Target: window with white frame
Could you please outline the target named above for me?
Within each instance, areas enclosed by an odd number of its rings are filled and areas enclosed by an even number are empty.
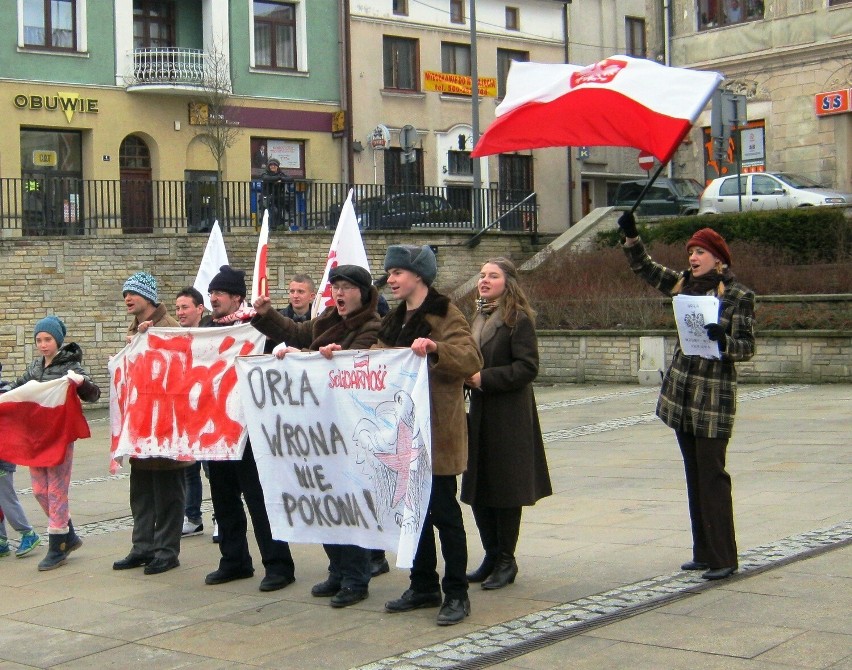
[[[393,0],[392,6],[393,14],[397,15],[408,16],[408,0]]]
[[[298,3],[267,0],[253,0],[254,67],[277,70],[297,70],[299,66],[298,58],[299,48],[298,37],[301,33],[297,16]]]
[[[84,47],[85,40],[81,40],[79,32],[85,23],[79,20],[85,8],[85,0],[19,0],[19,46],[62,51],[76,51]]]
[[[626,48],[626,54],[638,58],[646,58],[647,54],[646,45],[646,26],[644,18],[632,17],[625,17],[625,24]]]

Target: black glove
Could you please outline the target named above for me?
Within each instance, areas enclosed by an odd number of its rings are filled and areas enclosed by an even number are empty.
[[[626,211],[618,218],[618,226],[627,238],[634,238],[638,237],[638,232],[634,215],[630,211]]]
[[[711,323],[705,325],[708,337],[711,341],[724,342],[726,333],[724,327],[717,323]]]

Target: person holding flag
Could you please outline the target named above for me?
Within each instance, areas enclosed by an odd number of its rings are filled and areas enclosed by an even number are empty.
[[[70,517],[68,496],[73,458],[74,442],[66,445],[64,459],[55,465],[44,467],[30,466],[33,493],[48,518],[48,553],[38,565],[38,571],[53,570],[65,564],[70,553],[82,546],[82,541],[75,532]],[[31,381],[45,382],[71,376],[74,380],[77,395],[84,401],[95,402],[100,398],[100,389],[91,379],[82,366],[83,351],[75,342],[65,342],[66,326],[57,316],[49,315],[38,321],[34,328],[35,345],[40,354],[28,366],[23,375],[12,384],[10,391]]]
[[[755,294],[737,281],[730,269],[732,262],[730,250],[723,237],[710,228],[704,228],[693,234],[686,246],[690,268],[681,272],[664,267],[651,259],[640,239],[633,214],[626,211],[617,222],[625,237],[624,250],[631,268],[643,280],[666,295],[716,296],[719,301],[718,320],[704,326],[710,340],[718,343],[720,359],[712,359],[685,355],[677,342],[671,363],[664,377],[656,410],[657,416],[674,431],[683,457],[693,540],[693,558],[680,567],[684,570],[703,571],[702,578],[710,580],[724,579],[737,571],[738,563],[734,524],[731,478],[725,468],[727,446],[732,433],[736,409],[736,362],[750,360],[755,352],[754,325]]]

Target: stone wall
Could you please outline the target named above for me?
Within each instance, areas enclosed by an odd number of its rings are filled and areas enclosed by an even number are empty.
[[[637,381],[639,369],[639,336],[657,335],[664,338],[666,362],[671,360],[676,340],[675,332],[573,331],[539,331],[540,369],[538,383],[632,383]],[[758,333],[756,339],[756,356],[750,361],[737,364],[739,380],[745,383],[849,383],[852,372],[852,335],[846,333],[811,331]]]
[[[108,358],[122,348],[129,319],[120,293],[127,276],[139,270],[149,271],[158,278],[160,299],[173,311],[175,293],[194,280],[207,240],[207,235],[126,235],[119,237],[30,238],[0,239],[0,290],[4,304],[0,317],[0,361],[4,379],[17,378],[35,355],[32,327],[44,314],[56,314],[67,324],[69,341],[77,341],[84,350],[84,365],[99,383],[106,389]],[[532,255],[528,234],[489,232],[474,250],[463,245],[471,236],[471,232],[412,231],[404,233],[365,233],[363,237],[372,270],[378,275],[388,244],[438,244],[438,288],[449,291],[475,274],[485,259],[506,254],[519,264]],[[319,282],[332,237],[330,230],[271,234],[269,249],[270,293],[276,305],[287,305],[286,288],[294,272],[307,272]],[[246,271],[250,281],[257,244],[256,233],[225,233],[225,243],[231,265]]]

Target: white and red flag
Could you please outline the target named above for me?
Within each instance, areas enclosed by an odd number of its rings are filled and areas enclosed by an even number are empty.
[[[217,220],[213,225],[193,286],[200,292],[203,297],[205,306],[208,311],[212,311],[208,291],[209,284],[218,272],[221,266],[229,264],[222,234]]]
[[[33,380],[0,396],[0,459],[24,466],[45,467],[57,466],[64,461],[68,445],[78,439],[90,437],[90,429],[83,414],[80,400],[76,392],[77,384],[72,377],[66,376],[49,382],[38,382]]]
[[[253,305],[255,300],[261,296],[268,297],[269,293],[268,276],[268,247],[269,233],[268,210],[265,210],[260,231],[252,279],[252,285],[249,305]]]
[[[513,62],[508,75],[506,95],[496,110],[496,118],[479,140],[472,153],[473,157],[529,149],[564,146],[625,146],[647,151],[664,164],[669,160],[723,78],[717,73],[664,66],[648,60],[616,55],[589,66],[524,62]]]
[[[356,265],[370,271],[366,252],[361,235],[352,201],[354,190],[350,189],[348,196],[342,207],[336,230],[331,243],[323,276],[318,288],[311,312],[312,319],[333,303],[331,295],[331,287],[328,281],[330,270],[338,265]]]

